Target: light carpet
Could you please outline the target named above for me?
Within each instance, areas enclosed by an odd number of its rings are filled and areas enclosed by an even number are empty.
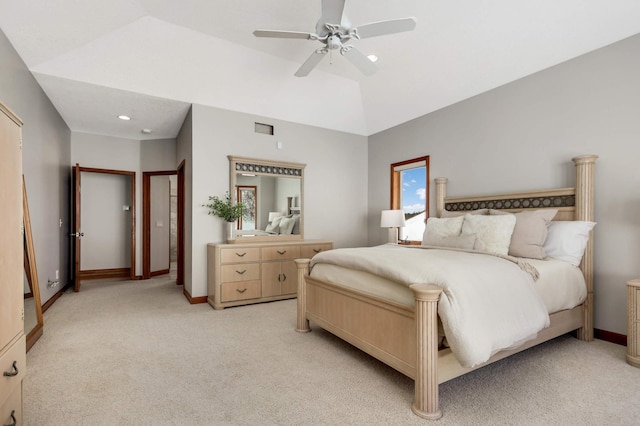
[[[310,333],[296,334],[296,300],[289,300],[214,311],[208,304],[190,305],[174,281],[166,277],[142,281],[87,282],[79,293],[67,292],[46,312],[44,334],[27,355],[27,375],[24,382],[24,416],[27,425],[414,425],[430,423],[412,414],[413,381],[317,327]],[[625,363],[625,347],[601,341],[587,343],[565,336],[440,385],[440,402],[444,417],[433,425],[640,425],[640,370]]]

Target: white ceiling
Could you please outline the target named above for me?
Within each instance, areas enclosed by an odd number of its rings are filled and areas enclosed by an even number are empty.
[[[379,71],[371,77],[362,76],[346,59],[336,55],[323,61],[308,77],[298,78],[293,74],[320,43],[306,40],[258,39],[251,34],[254,29],[273,29],[312,32],[320,15],[321,0],[32,0],[26,1],[0,0],[0,27],[72,130],[140,140],[175,137],[191,102],[363,135],[370,135],[625,38],[640,33],[640,0],[348,0],[344,12],[355,26],[370,22],[414,16],[418,22],[415,31],[352,42],[364,54],[377,54]],[[129,123],[115,119],[120,113],[134,117]],[[153,129],[150,135],[142,135],[141,128]]]

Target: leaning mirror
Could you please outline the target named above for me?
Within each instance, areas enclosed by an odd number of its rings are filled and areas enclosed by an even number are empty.
[[[230,172],[230,187],[229,192],[236,201],[242,202],[245,207],[242,216],[238,221],[238,228],[236,234],[236,242],[255,242],[281,240],[294,240],[303,239],[304,196],[303,196],[305,164],[282,162],[233,156],[229,156]]]
[[[23,175],[23,215],[24,237],[24,332],[26,336],[26,350],[28,351],[43,333],[43,319],[38,277],[37,273],[29,210],[28,205],[26,188]]]

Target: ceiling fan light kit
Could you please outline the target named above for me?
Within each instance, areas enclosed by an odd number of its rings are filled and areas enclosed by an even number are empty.
[[[352,27],[347,18],[343,15],[345,0],[322,0],[322,15],[316,25],[316,33],[275,30],[256,30],[252,33],[257,37],[303,39],[322,42],[324,46],[315,50],[296,72],[295,76],[302,77],[306,76],[319,64],[326,54],[332,51],[338,51],[344,56],[365,75],[373,75],[377,70],[377,66],[355,47],[347,43],[352,40],[357,40],[413,30],[417,22],[413,17],[376,22],[362,25],[358,27]]]

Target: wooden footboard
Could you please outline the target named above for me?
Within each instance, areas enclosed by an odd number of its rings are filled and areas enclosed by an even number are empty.
[[[438,401],[438,385],[452,379],[543,342],[583,327],[584,305],[551,315],[551,325],[539,333],[538,337],[515,349],[502,351],[494,355],[484,364],[471,368],[461,366],[450,349],[438,350],[438,328],[437,305],[442,289],[434,285],[424,284],[411,286],[416,301],[414,309],[370,295],[322,281],[309,276],[309,259],[297,259],[298,273],[298,291],[297,332],[310,332],[309,320],[409,377],[415,380],[415,394],[412,409],[418,416],[429,419],[436,419],[442,416]]]

